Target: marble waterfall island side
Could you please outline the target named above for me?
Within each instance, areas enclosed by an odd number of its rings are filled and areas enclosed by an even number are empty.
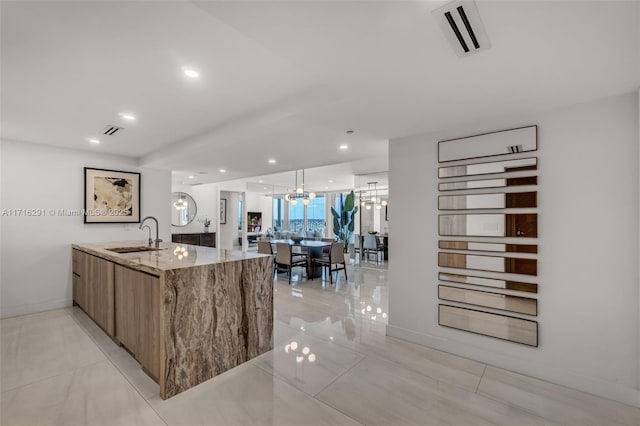
[[[171,397],[272,349],[273,317],[273,260],[271,256],[165,242],[158,251],[116,253],[108,249],[145,245],[139,242],[116,242],[110,243],[73,245],[73,300],[118,343],[124,346],[142,365],[143,370],[160,384],[160,396],[164,399]]]

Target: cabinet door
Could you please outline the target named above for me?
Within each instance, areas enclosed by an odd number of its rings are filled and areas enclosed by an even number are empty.
[[[96,323],[107,332],[110,336],[114,336],[115,331],[114,326],[114,263],[89,254],[87,265],[87,277],[90,279],[86,279],[89,289],[89,296],[90,314]]]
[[[200,243],[200,238],[199,234],[183,234],[181,243],[185,244],[194,245],[199,245]]]
[[[72,283],[73,287],[72,292],[74,302],[84,310],[85,312],[91,316],[90,309],[91,305],[89,302],[89,291],[88,287],[87,274],[89,255],[79,250],[73,249],[72,254]]]
[[[116,337],[134,356],[151,376],[158,380],[160,371],[159,358],[160,350],[160,318],[159,314],[160,306],[160,281],[157,277],[117,265],[115,265],[115,274]]]
[[[136,316],[138,311],[136,308],[135,294],[134,292],[135,286],[128,274],[133,271],[117,265],[115,267],[115,336],[118,341],[134,354],[138,351],[137,342],[137,336],[138,334],[136,330],[137,322]]]
[[[200,234],[200,240],[199,245],[203,246],[214,247],[215,247],[215,233],[202,233],[204,234]]]

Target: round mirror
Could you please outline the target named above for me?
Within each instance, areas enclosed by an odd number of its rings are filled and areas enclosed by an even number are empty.
[[[171,201],[172,221],[171,220],[173,226],[185,226],[192,222],[196,216],[197,212],[197,207],[195,201],[189,194],[182,192],[173,192]]]

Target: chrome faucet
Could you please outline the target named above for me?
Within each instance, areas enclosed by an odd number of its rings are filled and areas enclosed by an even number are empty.
[[[148,246],[151,247],[152,247],[153,243],[153,241],[151,237],[151,228],[147,225],[141,225],[140,229],[142,229],[147,228],[149,233],[148,240]]]
[[[155,221],[156,228],[156,232],[155,247],[159,249],[159,243],[162,242],[162,239],[159,239],[159,227],[158,222],[156,218],[152,216],[146,216],[142,221],[138,229],[142,229],[144,225],[144,222],[148,219]],[[150,237],[150,241],[151,243],[151,239]]]

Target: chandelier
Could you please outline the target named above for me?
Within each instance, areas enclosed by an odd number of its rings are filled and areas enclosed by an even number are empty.
[[[317,195],[313,192],[309,192],[305,191],[304,186],[304,168],[302,171],[302,184],[299,188],[298,183],[298,170],[295,171],[295,192],[291,193],[287,193],[283,198],[288,201],[293,205],[297,205],[299,198],[302,198],[302,202],[305,206],[309,204],[310,200],[315,199]]]
[[[175,203],[174,201],[173,206],[178,210],[184,210],[188,207],[188,203],[186,199],[183,198],[183,193],[179,192],[179,198]]]
[[[387,200],[379,200],[377,193],[377,181],[375,182],[367,182],[368,188],[366,191],[360,191],[360,203],[362,207],[368,210],[374,207],[379,210],[384,206],[388,204]],[[371,187],[373,184],[373,188]]]

